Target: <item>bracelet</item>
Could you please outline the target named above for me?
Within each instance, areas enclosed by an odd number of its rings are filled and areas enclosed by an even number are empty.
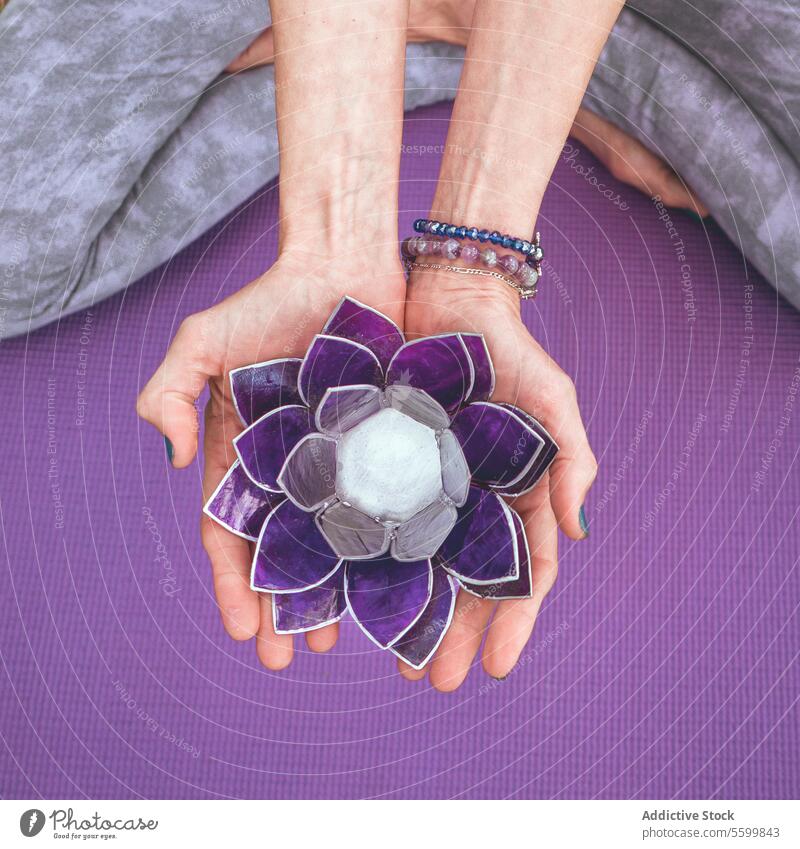
[[[459,226],[427,219],[419,218],[414,221],[413,226],[414,231],[418,233],[427,233],[433,236],[441,236],[454,239],[476,241],[483,243],[489,242],[502,247],[512,249],[523,254],[526,262],[537,267],[537,271],[541,272],[539,266],[544,256],[540,243],[540,234],[537,230],[533,241],[521,239],[494,231],[472,227]]]
[[[460,274],[475,275],[490,277],[500,280],[514,289],[515,289],[523,300],[531,299],[536,297],[537,291],[536,287],[530,288],[525,288],[519,284],[514,280],[503,274],[486,269],[474,268],[468,268],[446,264],[432,263],[421,263],[410,261],[406,261],[406,269],[408,272],[419,269],[426,270],[444,270]]]
[[[409,264],[419,256],[440,256],[446,260],[460,259],[469,265],[481,265],[489,269],[498,268],[514,281],[515,286],[520,292],[529,293],[526,297],[534,297],[541,274],[538,268],[521,261],[511,254],[500,256],[489,246],[480,250],[474,245],[461,245],[453,238],[442,239],[421,237],[408,238],[402,242],[401,247],[404,260]]]

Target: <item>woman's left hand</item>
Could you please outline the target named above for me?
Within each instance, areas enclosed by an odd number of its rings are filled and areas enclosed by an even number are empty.
[[[487,636],[482,658],[484,670],[492,677],[503,678],[512,670],[530,636],[542,601],[554,583],[557,572],[557,528],[576,541],[587,536],[583,514],[584,500],[598,469],[584,429],[573,382],[544,351],[521,322],[518,295],[500,282],[471,277],[467,283],[461,275],[443,271],[424,273],[416,271],[409,280],[405,319],[407,337],[426,336],[455,331],[483,332],[497,373],[494,400],[516,404],[542,422],[561,448],[546,477],[531,492],[510,502],[523,520],[532,558],[533,598],[497,602],[480,599],[461,590],[452,623],[430,665],[431,685],[442,691],[454,690],[464,681],[486,630]],[[404,677],[414,680],[424,677],[426,670],[415,670],[401,661],[399,667]]]

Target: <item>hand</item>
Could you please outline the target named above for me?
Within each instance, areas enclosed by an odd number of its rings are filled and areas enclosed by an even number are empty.
[[[203,500],[207,500],[236,458],[231,440],[243,429],[232,403],[227,373],[233,368],[274,358],[303,355],[314,334],[318,332],[344,292],[382,311],[402,326],[405,281],[399,261],[359,268],[356,252],[325,263],[319,257],[285,252],[269,271],[214,307],[185,319],[160,366],[138,397],[137,412],[170,440],[174,448],[173,465],[181,469],[191,464],[197,451],[198,424],[195,403],[207,382],[211,393],[205,412]],[[270,595],[250,589],[250,573],[253,554],[251,543],[232,534],[202,514],[201,525],[202,542],[211,561],[216,596],[226,631],[237,641],[257,636],[257,653],[263,665],[274,670],[286,668],[293,658],[293,636],[273,633]],[[312,651],[327,651],[337,642],[338,624],[307,633],[307,644]]]
[[[540,419],[561,448],[546,477],[529,493],[510,502],[523,519],[532,557],[533,598],[498,602],[482,600],[461,590],[452,623],[430,666],[431,685],[442,691],[452,691],[462,684],[481,643],[484,630],[488,629],[482,660],[485,671],[495,678],[505,677],[514,666],[530,636],[540,605],[557,578],[557,526],[574,540],[585,538],[581,509],[598,467],[584,431],[573,383],[530,335],[520,319],[518,294],[498,281],[466,282],[453,272],[416,273],[409,280],[405,318],[406,336],[431,335],[458,330],[483,332],[497,373],[494,399],[515,404]],[[413,681],[424,676],[426,669],[417,671],[400,661],[399,668],[403,676]]]
[[[614,177],[651,197],[659,196],[666,205],[687,210],[703,217],[710,212],[677,173],[665,162],[636,139],[585,108],[580,108],[569,134],[588,148],[606,167]]]

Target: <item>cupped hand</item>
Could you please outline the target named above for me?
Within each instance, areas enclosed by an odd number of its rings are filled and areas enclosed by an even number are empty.
[[[405,320],[407,338],[453,331],[483,332],[494,364],[497,381],[493,400],[513,403],[539,419],[561,448],[548,473],[531,492],[509,502],[523,520],[531,553],[533,585],[533,598],[495,602],[478,598],[462,590],[458,595],[453,621],[429,667],[431,684],[442,692],[456,689],[464,680],[487,631],[482,660],[485,671],[494,678],[504,678],[514,666],[530,636],[542,601],[555,581],[557,570],[557,527],[574,540],[583,539],[587,534],[582,508],[587,493],[595,477],[597,465],[586,436],[573,383],[528,332],[520,318],[518,294],[498,281],[487,279],[479,281],[446,271],[428,272],[415,271],[409,281]],[[428,669],[416,670],[400,661],[400,673],[413,680],[423,677]]]
[[[360,269],[351,255],[325,263],[319,256],[283,254],[270,270],[224,301],[187,318],[181,325],[163,361],[138,398],[137,413],[153,425],[173,444],[173,466],[183,469],[192,462],[197,452],[199,429],[195,404],[207,383],[211,394],[205,412],[203,492],[205,501],[211,495],[236,458],[231,440],[243,429],[232,402],[227,374],[234,368],[275,358],[301,356],[345,292],[382,311],[402,326],[405,280],[399,262]],[[285,668],[293,658],[293,636],[273,633],[270,594],[254,592],[249,585],[253,544],[227,531],[202,513],[201,538],[212,565],[215,592],[225,629],[237,641],[257,637],[257,653],[263,665],[274,670]],[[306,634],[309,649],[327,652],[336,642],[339,627],[335,624]]]

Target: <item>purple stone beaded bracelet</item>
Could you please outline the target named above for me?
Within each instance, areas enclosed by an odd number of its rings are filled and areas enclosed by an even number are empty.
[[[499,269],[518,283],[520,294],[525,298],[535,297],[540,273],[538,268],[518,259],[512,253],[499,256],[493,248],[487,246],[482,249],[470,244],[461,245],[455,238],[442,239],[434,237],[416,236],[404,240],[401,245],[404,260],[408,263],[421,256],[440,257],[445,260],[454,260],[459,259],[471,266],[479,265],[488,269]]]

